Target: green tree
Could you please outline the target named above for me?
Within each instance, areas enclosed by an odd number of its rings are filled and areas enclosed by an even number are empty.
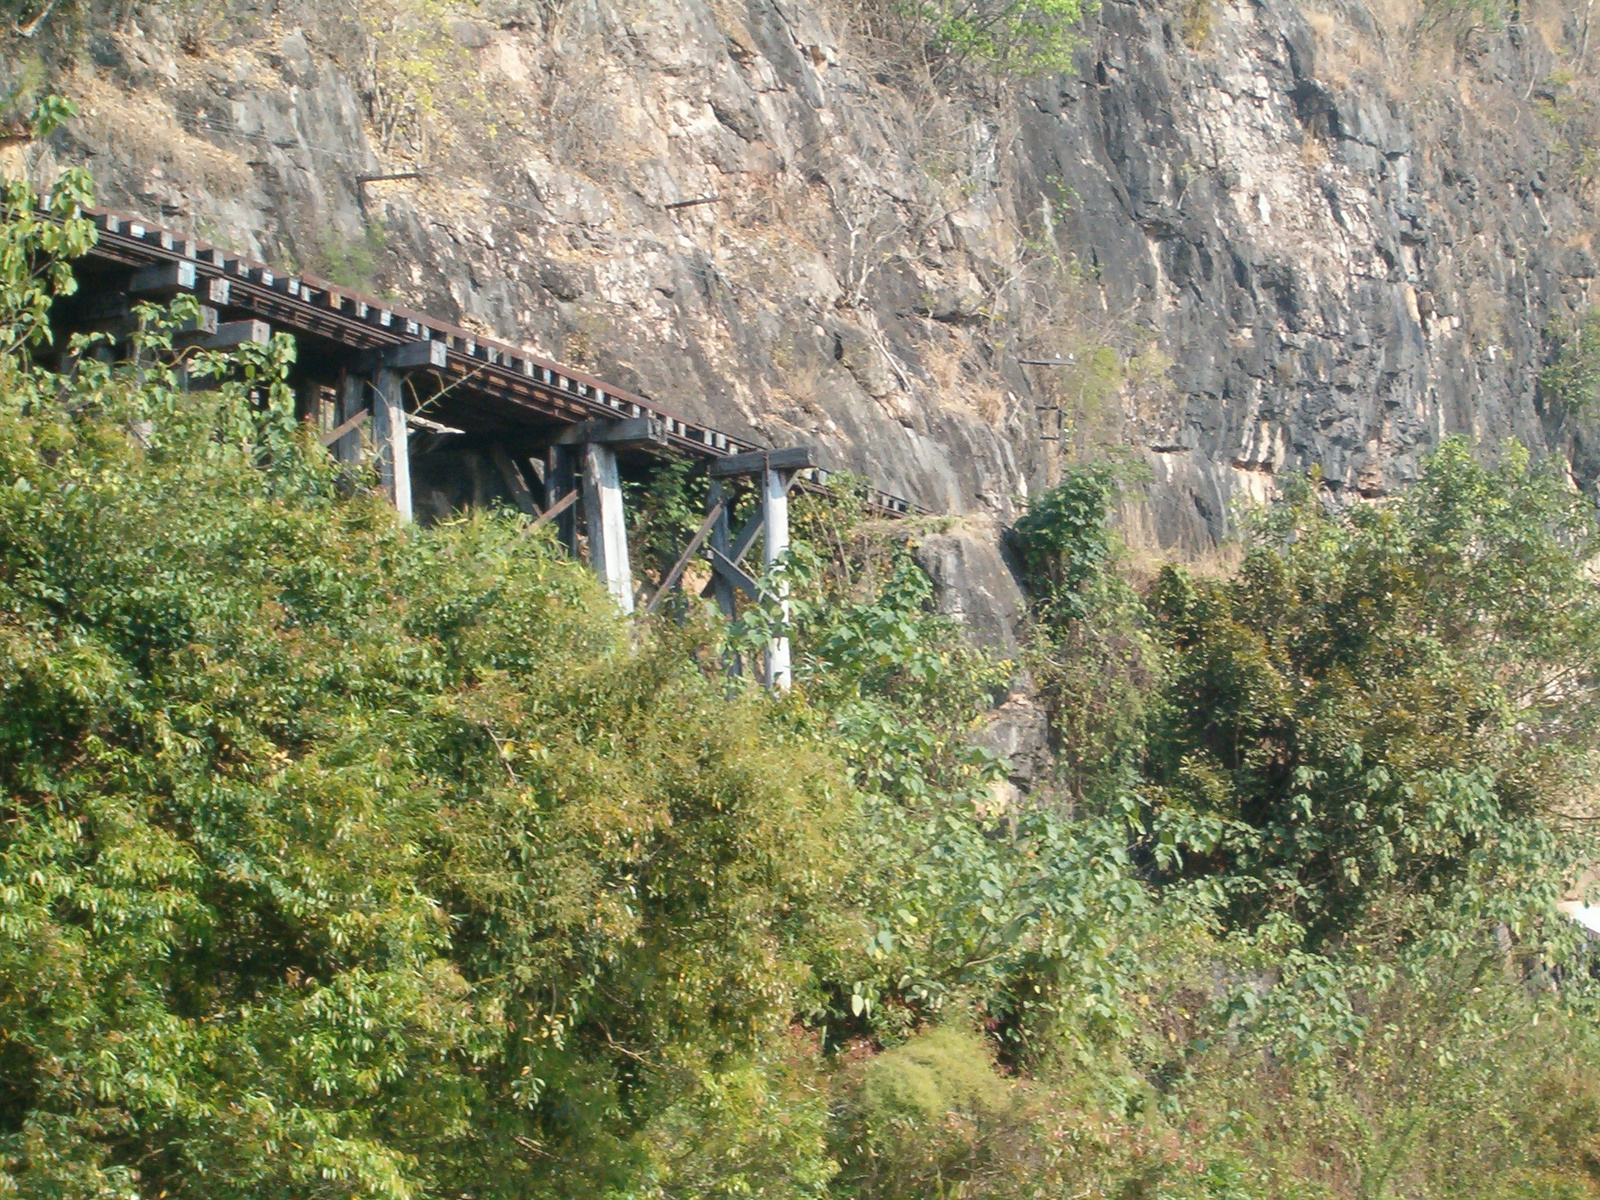
[[[1496,468],[1481,465],[1461,440],[1445,441],[1410,494],[1389,506],[1330,509],[1312,478],[1291,483],[1284,501],[1253,524],[1243,565],[1231,580],[1198,580],[1177,567],[1164,568],[1151,600],[1175,653],[1147,761],[1154,809],[1172,815],[1192,811],[1228,821],[1231,832],[1185,870],[1234,874],[1251,882],[1239,896],[1240,913],[1285,912],[1309,927],[1313,945],[1378,913],[1408,929],[1433,900],[1452,895],[1481,847],[1525,842],[1552,851],[1543,818],[1590,797],[1587,777],[1596,717],[1595,666],[1600,645],[1600,601],[1585,565],[1597,549],[1591,502],[1569,487],[1557,463],[1534,464],[1521,446],[1507,445]]]

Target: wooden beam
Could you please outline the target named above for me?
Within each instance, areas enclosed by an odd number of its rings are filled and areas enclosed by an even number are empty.
[[[583,499],[589,538],[589,553],[591,566],[626,614],[635,611],[622,493],[615,450],[612,446],[592,442],[583,446]]]
[[[570,491],[558,501],[549,507],[535,519],[530,528],[536,528],[567,512],[577,501],[579,495],[578,491]]]
[[[364,409],[352,417],[347,419],[319,438],[320,444],[325,447],[331,447],[342,438],[360,428],[371,416],[370,410]]]
[[[191,342],[197,335],[214,336],[219,332],[221,326],[217,309],[210,305],[202,304],[197,306],[198,310],[197,316],[183,321],[173,332],[175,344]]]
[[[713,507],[686,549],[665,577],[654,595],[643,610],[645,616],[651,615],[661,600],[676,583],[692,558],[704,543],[715,525],[722,516],[725,503],[719,501]]]
[[[465,431],[422,416],[420,414],[408,412],[405,417],[408,425],[439,437],[456,436],[465,436]]]
[[[169,297],[179,292],[193,291],[196,285],[196,265],[192,260],[160,263],[135,271],[128,284],[127,291],[130,295],[143,296],[162,296]]]
[[[656,416],[626,419],[584,421],[560,432],[552,442],[556,445],[573,445],[600,444],[618,448],[666,447],[668,443],[665,422]]]
[[[762,593],[757,581],[713,546],[710,551],[710,560],[714,574],[745,593],[750,599],[758,601],[762,599]]]
[[[382,347],[362,352],[355,356],[351,368],[361,373],[368,373],[381,369],[404,371],[429,368],[442,370],[448,363],[447,347],[443,341],[421,340],[388,347]]]
[[[736,564],[742,562],[749,548],[762,528],[766,517],[765,506],[760,506],[746,521],[733,540],[729,557]]]
[[[204,350],[228,350],[247,343],[264,344],[271,340],[271,327],[264,321],[252,319],[242,321],[221,323],[217,328],[217,332],[198,343]]]
[[[374,380],[376,399],[373,409],[373,429],[380,483],[393,505],[401,524],[409,524],[412,519],[412,501],[409,459],[408,429],[404,407],[404,374],[398,369],[386,367],[377,371]]]
[[[509,489],[515,502],[524,515],[537,518],[540,514],[531,492],[521,474],[502,446],[495,445],[490,448],[490,457]]]
[[[758,475],[767,470],[778,470],[791,472],[817,466],[814,449],[808,445],[778,450],[745,452],[711,460],[708,473],[714,478],[750,475]]]

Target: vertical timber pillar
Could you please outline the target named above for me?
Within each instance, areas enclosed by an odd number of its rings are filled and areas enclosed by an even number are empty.
[[[764,566],[770,572],[790,546],[787,495],[791,472],[774,469],[768,464],[761,473],[761,495],[764,531]],[[767,648],[764,683],[770,689],[788,691],[792,684],[791,650],[788,636],[770,638]],[[786,625],[790,614],[787,581],[781,578],[775,584],[781,612]]]
[[[707,503],[709,509],[722,502],[723,508],[713,525],[709,540],[711,549],[725,561],[731,561],[732,541],[730,516],[734,497],[728,484],[721,478],[713,476],[709,484]],[[736,614],[734,586],[719,570],[712,571],[711,586],[719,610],[725,619],[732,621]],[[739,677],[742,673],[741,659],[737,651],[729,649],[725,657],[725,670],[730,679]]]
[[[625,613],[634,612],[634,598],[627,542],[622,490],[618,472],[616,452],[610,445],[588,442],[582,445],[583,501],[586,517],[591,565]]]
[[[817,466],[811,447],[800,446],[785,449],[739,452],[712,461],[708,468],[712,483],[711,499],[713,503],[727,495],[728,480],[751,476],[758,487],[760,504],[757,513],[744,523],[737,536],[730,541],[725,518],[712,543],[713,586],[723,613],[732,616],[734,586],[741,588],[754,598],[767,599],[758,586],[738,565],[759,531],[763,534],[764,564],[769,574],[790,547],[787,493],[798,472]],[[788,636],[769,638],[763,671],[763,681],[769,689],[788,691],[792,684],[792,657]],[[787,581],[780,577],[773,582],[784,625],[792,614]]]
[[[373,433],[381,485],[393,504],[402,524],[408,524],[413,520],[407,423],[403,400],[404,380],[400,370],[382,366],[376,373],[374,381]]]
[[[730,513],[733,497],[730,490],[721,478],[712,477],[709,484],[707,503],[709,509],[722,502],[724,506],[713,525],[710,537],[711,548],[725,559],[730,559],[732,542]],[[731,620],[735,615],[735,602],[733,585],[719,573],[713,572],[711,583],[719,610],[725,618]]]
[[[335,426],[341,425],[355,417],[364,409],[368,381],[358,373],[346,372],[341,381],[335,416]],[[354,465],[360,463],[362,448],[362,430],[357,428],[341,437],[332,448],[336,460],[342,463]]]
[[[575,490],[576,484],[574,465],[575,447],[560,444],[549,447],[546,463],[545,476],[545,510],[552,511],[562,499]],[[575,509],[570,506],[555,517],[557,541],[573,557],[577,552],[577,526]]]
[[[442,341],[423,340],[367,351],[358,356],[352,375],[371,375],[374,394],[371,419],[373,440],[381,484],[394,506],[401,524],[409,524],[413,517],[407,416],[403,405],[407,373],[419,369],[444,370],[447,365],[447,349]],[[344,404],[351,404],[351,377],[347,374]]]

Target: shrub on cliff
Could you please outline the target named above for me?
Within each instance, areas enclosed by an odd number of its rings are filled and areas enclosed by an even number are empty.
[[[1552,463],[1534,464],[1518,445],[1507,446],[1497,467],[1481,466],[1461,440],[1446,440],[1410,493],[1387,507],[1326,508],[1309,479],[1292,482],[1283,501],[1254,523],[1242,569],[1230,580],[1196,580],[1177,567],[1165,567],[1153,593],[1154,610],[1174,652],[1152,737],[1148,771],[1159,807],[1220,817],[1227,829],[1210,853],[1193,857],[1185,870],[1230,872],[1251,882],[1237,897],[1238,914],[1284,913],[1308,927],[1313,944],[1377,918],[1396,928],[1431,927],[1488,855],[1503,855],[1502,868],[1560,891],[1564,860],[1588,839],[1560,838],[1550,818],[1586,805],[1600,697],[1600,599],[1586,565],[1600,545],[1591,506]]]

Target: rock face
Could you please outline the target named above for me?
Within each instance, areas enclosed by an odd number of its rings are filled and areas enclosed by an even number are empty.
[[[1591,167],[1576,149],[1585,112],[1562,75],[1588,37],[1581,10],[1524,8],[1502,32],[1445,27],[1350,0],[1105,1],[1085,29],[1078,73],[993,89],[905,90],[823,0],[485,0],[464,20],[416,7],[449,71],[409,116],[373,63],[384,29],[330,0],[284,0],[196,33],[154,8],[95,35],[62,82],[86,116],[39,161],[86,160],[111,204],[302,269],[390,291],[411,304],[591,368],[688,414],[772,443],[815,442],[828,460],[929,507],[997,528],[1059,471],[1062,457],[1126,443],[1150,462],[1148,493],[1127,514],[1135,538],[1200,552],[1226,531],[1233,503],[1270,494],[1281,471],[1318,465],[1335,491],[1373,497],[1403,486],[1441,435],[1463,431],[1491,452],[1507,436],[1568,457],[1586,486],[1600,469],[1584,432],[1536,388],[1551,321],[1583,310],[1593,281]],[[990,539],[929,539],[922,557],[981,637],[1005,647],[1021,601]],[[359,177],[415,171],[418,178],[363,183]]]

